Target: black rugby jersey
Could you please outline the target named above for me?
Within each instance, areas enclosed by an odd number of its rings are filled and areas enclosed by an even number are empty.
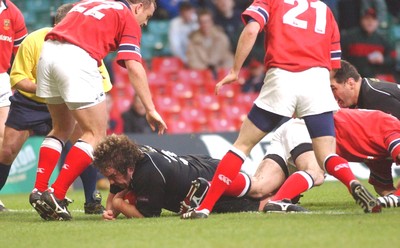
[[[131,190],[136,194],[137,200],[136,207],[145,217],[160,216],[162,208],[175,212],[179,212],[180,203],[186,195],[191,185],[192,180],[201,177],[211,181],[213,175],[220,160],[213,159],[207,155],[189,155],[179,156],[172,152],[163,150],[159,150],[149,146],[142,146],[141,149],[146,156],[136,164],[135,170],[130,183]],[[113,185],[109,191],[114,194],[121,190],[117,187]]]
[[[384,112],[388,113],[400,119],[400,85],[395,83],[391,83],[377,80],[378,79],[362,78],[361,86],[357,106],[355,107],[366,109],[380,110]]]

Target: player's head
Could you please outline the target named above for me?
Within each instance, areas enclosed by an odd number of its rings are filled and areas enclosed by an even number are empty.
[[[344,108],[353,106],[357,104],[360,86],[361,77],[357,70],[353,65],[343,59],[341,62],[341,68],[337,70],[335,74],[331,78],[331,88],[336,100],[338,101],[339,106]]]
[[[140,150],[138,145],[132,141],[125,135],[117,135],[113,134],[104,138],[99,144],[96,148],[94,152],[94,158],[93,165],[98,168],[100,172],[110,180],[110,183],[114,183],[112,181],[122,180],[126,183],[128,183],[138,161],[143,158],[143,154]],[[121,182],[116,182],[117,185],[123,186]]]
[[[362,14],[361,12],[360,24],[362,29],[369,34],[371,34],[375,32],[378,29],[379,23],[377,16],[376,10],[373,8],[367,8]]]
[[[71,3],[67,3],[62,5],[58,8],[54,17],[54,25],[58,24],[63,19],[64,19],[68,12],[73,8],[73,4]]]
[[[130,3],[132,11],[134,15],[140,26],[145,26],[153,15],[157,7],[156,1],[154,0],[125,0]]]

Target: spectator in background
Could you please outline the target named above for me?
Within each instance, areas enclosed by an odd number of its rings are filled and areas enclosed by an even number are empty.
[[[360,18],[367,9],[372,8],[376,9],[378,21],[382,24],[378,25],[383,28],[387,28],[387,17],[388,9],[385,0],[338,0],[337,6],[338,8],[338,18],[339,26],[341,31],[348,30],[359,26],[359,22]],[[333,0],[328,0],[325,2],[329,2]]]
[[[199,26],[196,14],[196,10],[194,6],[189,2],[182,2],[179,7],[179,15],[171,20],[170,25],[168,36],[171,51],[172,55],[180,58],[184,64],[188,64],[188,60],[186,55],[189,38],[190,33],[198,29]]]
[[[0,54],[0,124],[0,146],[2,145],[3,139],[5,123],[9,110],[10,103],[9,98],[12,94],[10,83],[10,78],[8,72],[10,68],[13,55],[15,55],[21,43],[27,35],[28,33],[22,13],[10,0],[0,0],[0,21],[1,25],[0,32]],[[6,180],[9,174],[10,169],[9,165],[0,164],[0,189],[4,186]],[[4,205],[0,200],[0,211],[6,211]]]
[[[126,112],[122,113],[123,125],[123,129],[124,133],[151,133],[152,131],[150,127],[147,122],[145,114],[146,114],[146,111],[143,104],[138,96],[135,93],[132,103],[130,107]]]
[[[198,12],[199,29],[191,34],[189,38],[189,42],[187,52],[188,62],[188,66],[193,69],[197,69],[201,70],[206,69],[210,69],[214,72],[217,72],[221,68],[230,68],[233,64],[233,54],[231,50],[229,40],[226,34],[219,27],[215,26],[211,11],[207,9],[200,9]]]
[[[214,20],[215,24],[220,26],[224,31],[228,37],[230,42],[231,47],[233,52],[236,47],[239,36],[244,26],[241,20],[241,11],[235,8],[235,4],[234,0],[214,0],[213,2],[215,6]]]
[[[361,18],[359,27],[355,28],[343,33],[341,42],[343,58],[354,65],[364,77],[376,77],[382,74],[391,74],[393,78],[393,72],[395,68],[396,58],[396,51],[393,46],[386,38],[377,32],[378,26],[379,25],[377,17],[376,10],[372,8],[368,8],[363,14]]]
[[[261,88],[262,87],[264,83],[265,73],[264,65],[258,61],[254,59],[250,62],[248,69],[249,67],[249,74],[243,85],[241,86],[241,90],[243,93],[254,92],[260,92]]]
[[[170,19],[174,18],[178,16],[180,11],[180,4],[185,3],[190,3],[195,6],[197,6],[199,1],[197,0],[158,0],[157,3],[158,7],[164,12],[163,15],[165,17],[169,19]]]
[[[114,104],[113,98],[110,94],[106,94],[107,108],[108,120],[107,135],[115,133],[115,134],[119,134],[123,133],[123,121],[121,116],[120,111],[112,111],[116,108],[117,108]]]

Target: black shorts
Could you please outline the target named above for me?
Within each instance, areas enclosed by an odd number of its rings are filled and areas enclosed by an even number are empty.
[[[5,125],[20,131],[25,130],[31,131],[36,135],[47,135],[52,128],[52,122],[50,114],[48,111],[46,104],[33,101],[24,96],[17,91],[10,97],[11,106],[10,104],[10,109]]]

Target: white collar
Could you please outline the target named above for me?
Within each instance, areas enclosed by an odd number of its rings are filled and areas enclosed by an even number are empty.
[[[0,3],[0,13],[4,12],[2,11],[6,9],[7,9],[7,8],[4,2],[1,0]]]

